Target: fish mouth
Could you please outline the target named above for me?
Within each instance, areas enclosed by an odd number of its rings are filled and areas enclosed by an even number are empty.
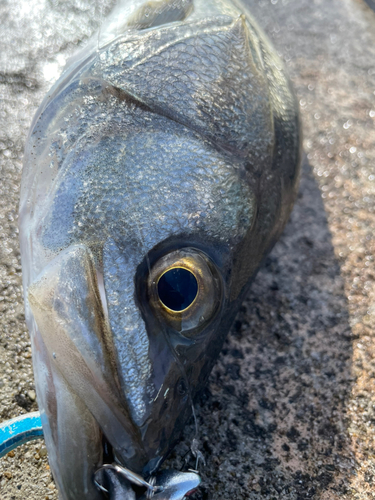
[[[160,500],[182,500],[191,495],[197,490],[201,482],[201,479],[197,470],[192,469],[188,469],[184,472],[171,469],[164,469],[151,474],[142,475],[137,473],[126,467],[117,459],[115,451],[107,439],[103,436],[103,464],[95,470],[93,481],[98,490],[102,492],[111,500],[145,500],[149,499]]]
[[[196,471],[192,470],[185,472],[170,470],[164,470],[151,477],[146,481],[139,475],[115,463],[111,464],[105,464],[96,471],[94,482],[98,489],[103,492],[112,500],[145,500],[153,498],[155,500],[182,500],[194,493],[197,489],[201,482],[201,479]]]

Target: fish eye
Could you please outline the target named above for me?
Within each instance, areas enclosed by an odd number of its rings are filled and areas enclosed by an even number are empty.
[[[194,336],[214,318],[222,302],[222,281],[218,270],[210,258],[199,250],[191,248],[186,248],[169,253],[158,260],[150,270],[148,285],[149,302],[154,313],[159,319],[175,330],[181,332],[188,336]]]
[[[190,270],[180,267],[175,267],[166,271],[159,279],[157,287],[159,298],[163,305],[171,310],[176,312],[183,311],[192,305],[197,296],[198,288],[198,283],[196,277]]]

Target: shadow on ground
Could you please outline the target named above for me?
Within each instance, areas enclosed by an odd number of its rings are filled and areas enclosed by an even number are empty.
[[[353,465],[350,453],[346,404],[351,392],[352,336],[348,321],[347,305],[338,263],[335,257],[320,192],[312,175],[310,167],[305,160],[298,200],[284,234],[260,270],[230,334],[206,391],[197,407],[199,436],[207,464],[202,470],[204,484],[195,499],[255,499],[260,498],[298,500],[313,498],[321,499],[347,493],[349,472]],[[192,425],[185,434],[186,438],[173,453],[176,458],[188,452],[187,444],[193,433]]]

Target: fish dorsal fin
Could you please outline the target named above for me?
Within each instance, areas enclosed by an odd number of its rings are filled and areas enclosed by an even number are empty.
[[[140,45],[138,35],[117,40],[102,51],[90,70],[98,77],[121,89],[151,109],[194,130],[214,143],[218,148],[223,149],[249,161],[254,161],[270,154],[272,148],[273,126],[269,100],[269,91],[261,60],[251,45],[250,34],[243,15],[235,20],[224,17],[166,27],[144,33]]]
[[[140,30],[159,26],[173,22],[182,21],[187,18],[193,9],[193,0],[151,0],[145,3],[134,12],[127,23],[127,27]]]

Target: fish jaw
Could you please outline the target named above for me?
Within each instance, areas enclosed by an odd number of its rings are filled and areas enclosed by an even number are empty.
[[[102,461],[102,436],[115,445],[118,457],[124,462],[140,470],[146,461],[139,431],[133,423],[126,404],[116,383],[117,374],[109,343],[108,330],[100,299],[92,257],[87,248],[82,245],[75,245],[65,250],[47,266],[41,275],[33,282],[28,291],[28,300],[37,325],[35,343],[40,353],[35,362],[39,364],[37,372],[44,374],[49,370],[49,386],[46,391],[43,376],[37,379],[37,390],[40,395],[41,412],[48,418],[43,418],[48,449],[54,451],[51,457],[53,469],[58,483],[61,478],[63,491],[71,486],[66,484],[66,467],[73,471],[84,466],[88,484],[92,485],[93,474]],[[67,463],[65,455],[71,443],[88,449],[82,453],[73,454]],[[86,489],[82,486],[77,486],[78,490]],[[77,480],[78,485],[83,482]]]

